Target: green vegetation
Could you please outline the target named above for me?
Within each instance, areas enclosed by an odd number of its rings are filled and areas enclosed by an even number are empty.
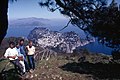
[[[119,70],[120,64],[113,61],[112,62],[112,57],[107,55],[101,54],[94,54],[89,52],[89,53],[85,50],[83,51],[80,52],[82,53],[65,54],[60,54],[56,57],[53,57],[53,56],[48,60],[42,59],[44,60],[40,61],[37,60],[36,64],[36,68],[34,72],[32,73],[28,73],[23,76],[19,76],[13,69],[13,66],[8,65],[5,70],[6,71],[8,71],[4,73],[7,74],[7,79],[5,80],[14,80],[18,79],[27,80],[102,80],[100,79],[104,80],[115,79],[120,79],[120,72]],[[1,66],[1,70],[8,62],[7,60],[4,60],[0,62],[0,65],[4,63],[5,64]],[[85,59],[81,61],[80,60],[84,55]],[[85,53],[86,52],[88,53]]]

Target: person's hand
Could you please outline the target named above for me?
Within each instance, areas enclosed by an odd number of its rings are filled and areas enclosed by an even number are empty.
[[[28,50],[28,47],[26,47],[26,50]]]
[[[35,55],[33,57],[35,60]]]
[[[12,56],[13,59],[17,58],[15,57],[17,56]]]
[[[18,56],[18,59],[22,61],[23,61],[23,56]]]

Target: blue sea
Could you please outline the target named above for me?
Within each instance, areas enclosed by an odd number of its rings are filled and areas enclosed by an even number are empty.
[[[21,26],[17,27],[19,26],[15,27],[9,26],[6,37],[12,37],[10,36],[15,37],[27,37],[31,30],[35,28],[35,26]],[[96,42],[91,43],[83,47],[89,50],[90,52],[101,53],[107,54],[110,55],[112,50],[111,48],[107,47],[106,46],[101,44],[96,41]],[[78,35],[79,33],[80,38],[85,38],[85,33],[77,27],[71,25],[61,31],[60,30],[65,26],[61,25],[57,26],[59,25],[52,25],[50,26],[44,26],[45,27],[51,30],[56,31],[64,32],[69,31],[75,31]],[[40,27],[44,27],[42,26],[40,26]]]

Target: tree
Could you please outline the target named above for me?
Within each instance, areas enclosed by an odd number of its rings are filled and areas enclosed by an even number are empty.
[[[0,45],[2,41],[3,40],[7,33],[8,25],[8,14],[7,16],[8,8],[8,2],[10,2],[8,1],[13,2],[18,0],[0,0]]]
[[[111,4],[108,5],[107,2],[107,0],[41,0],[39,4],[40,4],[41,7],[47,7],[50,11],[54,12],[55,10],[59,10],[61,14],[62,14],[69,17],[70,18],[70,22],[69,20],[68,24],[71,23],[76,26],[83,30],[87,35],[96,37],[98,40],[100,42],[106,45],[107,46],[112,48],[117,51],[120,51],[120,11],[118,6],[116,2],[115,4],[115,0],[112,0]]]
[[[70,22],[75,25],[77,25],[80,29],[85,30],[87,26],[91,23],[93,18],[94,18],[94,15],[95,11],[99,11],[102,7],[106,6],[107,4],[106,0],[41,0],[41,2],[39,3],[41,7],[46,7],[51,11],[53,12],[54,11],[58,9],[59,9],[60,13],[69,17],[70,17]]]
[[[119,37],[120,33],[120,11],[118,6],[117,3],[116,4],[114,0],[113,0],[111,4],[107,7],[102,8],[99,12],[96,12],[96,16],[94,21],[92,25],[88,28],[88,32],[95,37],[97,37],[99,41],[107,46],[112,48],[118,51],[120,50],[120,35]]]
[[[6,34],[8,26],[8,19],[7,15],[8,7],[8,0],[0,0],[0,43],[1,43]]]

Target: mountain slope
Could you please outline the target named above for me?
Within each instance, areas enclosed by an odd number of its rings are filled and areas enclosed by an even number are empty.
[[[24,18],[12,20],[9,20],[9,26],[15,27],[18,26],[44,26],[48,24],[46,23],[50,21],[50,20],[42,18],[39,18],[32,17],[28,18]]]

